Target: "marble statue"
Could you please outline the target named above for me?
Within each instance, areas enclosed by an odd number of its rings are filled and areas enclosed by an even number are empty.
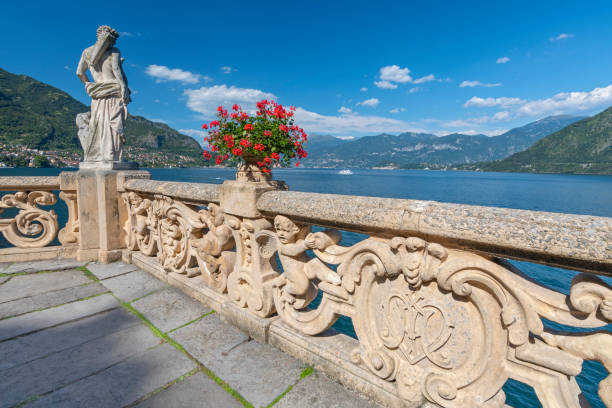
[[[85,162],[117,162],[121,161],[124,138],[124,123],[128,116],[127,105],[131,100],[126,76],[122,68],[122,59],[118,48],[114,46],[119,35],[117,31],[108,26],[104,25],[97,28],[97,40],[95,44],[87,48],[83,52],[77,68],[77,75],[84,84],[87,93],[92,99],[90,112],[78,114],[76,119],[79,139],[83,148]],[[88,68],[94,80],[90,81],[87,73]]]

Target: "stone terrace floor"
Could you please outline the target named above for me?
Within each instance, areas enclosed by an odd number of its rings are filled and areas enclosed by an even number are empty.
[[[121,263],[107,265],[79,263],[73,260],[48,261],[8,264],[0,264],[0,407],[216,407],[370,407],[377,406],[295,359],[271,346],[257,343],[237,329],[221,321],[214,311],[134,266]]]

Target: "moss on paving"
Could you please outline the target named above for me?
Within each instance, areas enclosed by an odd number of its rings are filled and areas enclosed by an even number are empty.
[[[300,374],[300,379],[303,379],[311,375],[314,371],[313,367],[311,366],[307,366]]]
[[[308,366],[304,368],[300,374],[300,377],[298,381],[291,385],[282,393],[275,398],[270,404],[266,406],[266,408],[270,408],[274,406],[276,404],[286,395],[292,390],[294,386],[298,384],[301,380],[313,374],[314,370],[312,366]]]
[[[237,400],[247,408],[253,408],[253,405],[246,400],[241,394],[232,388],[224,381],[215,375],[211,370],[206,367],[188,352],[185,348],[155,326],[141,313],[130,304],[122,301],[113,294],[121,306],[137,317],[158,337],[174,347],[195,363],[203,372]]]
[[[142,402],[167,389],[173,385],[178,383],[194,375],[198,372],[201,371],[201,367],[197,367],[192,370],[184,374],[162,386],[151,392],[143,396],[137,400],[125,406],[125,408],[130,408],[135,406]]]
[[[97,276],[95,276],[92,272],[88,270],[86,266],[82,266],[75,269],[82,271],[85,275],[87,277],[91,280],[97,283],[100,283],[100,281]]]
[[[171,333],[175,331],[185,327],[194,323],[216,312],[214,311],[216,310],[212,310],[200,316],[195,319],[184,324],[180,326],[168,331],[167,333]]]

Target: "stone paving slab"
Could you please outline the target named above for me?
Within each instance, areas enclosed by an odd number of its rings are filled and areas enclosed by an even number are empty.
[[[0,322],[0,341],[6,340],[21,335],[29,333],[88,316],[120,306],[114,297],[110,294],[105,294],[93,298],[35,312],[20,316],[2,320]]]
[[[143,270],[138,270],[126,274],[106,279],[102,283],[118,297],[124,301],[128,302],[146,295],[156,290],[166,287],[168,286]]]
[[[169,334],[169,336],[183,346],[189,353],[206,366],[210,362],[220,358],[224,354],[241,344],[248,341],[249,337],[238,329],[221,321],[217,314],[212,314],[194,323]]]
[[[6,268],[10,265],[12,264],[10,263],[0,263],[0,273],[3,273]]]
[[[3,342],[0,346],[0,371],[8,369],[58,352],[134,326],[143,324],[140,319],[123,309],[119,308],[104,312],[69,323],[64,324],[28,335]]]
[[[207,313],[212,311],[212,309],[193,299],[176,289],[169,287],[138,300],[131,305],[138,310],[152,323],[158,328],[164,332],[177,328]]]
[[[196,364],[169,344],[165,343],[134,356],[122,362],[99,373],[83,379],[42,397],[26,407],[31,408],[46,407],[56,407],[69,408],[73,407],[104,408],[111,408],[122,407],[134,402],[140,398],[194,369]]]
[[[366,399],[354,392],[347,389],[337,382],[321,373],[315,371],[314,373],[298,382],[274,407],[283,408],[343,408],[347,407],[356,408],[379,408],[381,406],[374,402]]]
[[[139,408],[234,408],[232,407],[240,408],[244,407],[240,402],[235,399],[211,379],[201,371],[174,385],[135,406]]]
[[[67,288],[91,283],[91,280],[85,276],[83,272],[75,270],[68,270],[66,271],[28,275],[15,276],[8,282],[0,286],[0,303],[6,302],[43,293]]]
[[[266,406],[289,387],[298,381],[301,373],[305,367],[303,363],[269,345],[263,345],[254,341],[250,341],[240,345],[225,355],[209,362],[206,366],[256,407]]]
[[[101,280],[105,279],[130,272],[139,269],[136,265],[128,264],[121,262],[114,262],[116,263],[104,264],[94,263],[90,263],[87,265],[87,269],[94,274],[97,278]]]
[[[267,406],[275,398],[297,381],[303,368],[303,364],[269,345],[262,345],[254,341],[244,341],[249,338],[237,329],[222,322],[218,317],[213,314],[193,324],[178,330],[170,335],[193,356],[207,367],[216,375],[228,384],[256,407]]]
[[[144,325],[139,325],[97,339],[25,364],[0,372],[0,408],[10,407],[30,397],[43,394],[57,389],[95,373],[158,344],[160,340]]]
[[[140,319],[123,309],[114,309],[72,322],[64,324],[25,336],[6,341],[0,345],[0,371],[8,369],[79,345],[134,326],[142,324]]]
[[[73,269],[86,264],[86,262],[78,261],[75,259],[54,259],[52,260],[26,262],[20,262],[14,263],[0,272],[5,274],[26,273],[36,273],[42,271],[56,271],[60,270]]]
[[[10,279],[10,276],[0,276],[0,284],[1,284],[5,282]]]
[[[0,303],[0,319],[10,316],[14,316],[37,310],[72,302],[83,298],[100,294],[108,291],[108,289],[97,283],[89,283],[89,284],[57,290],[19,299],[3,303]]]

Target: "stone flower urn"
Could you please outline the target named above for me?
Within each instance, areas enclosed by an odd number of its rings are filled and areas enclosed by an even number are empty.
[[[240,182],[268,182],[272,180],[272,176],[271,171],[265,172],[257,165],[257,162],[263,161],[263,157],[259,157],[255,155],[245,155],[242,157],[244,161],[238,166],[236,173],[236,180]]]

